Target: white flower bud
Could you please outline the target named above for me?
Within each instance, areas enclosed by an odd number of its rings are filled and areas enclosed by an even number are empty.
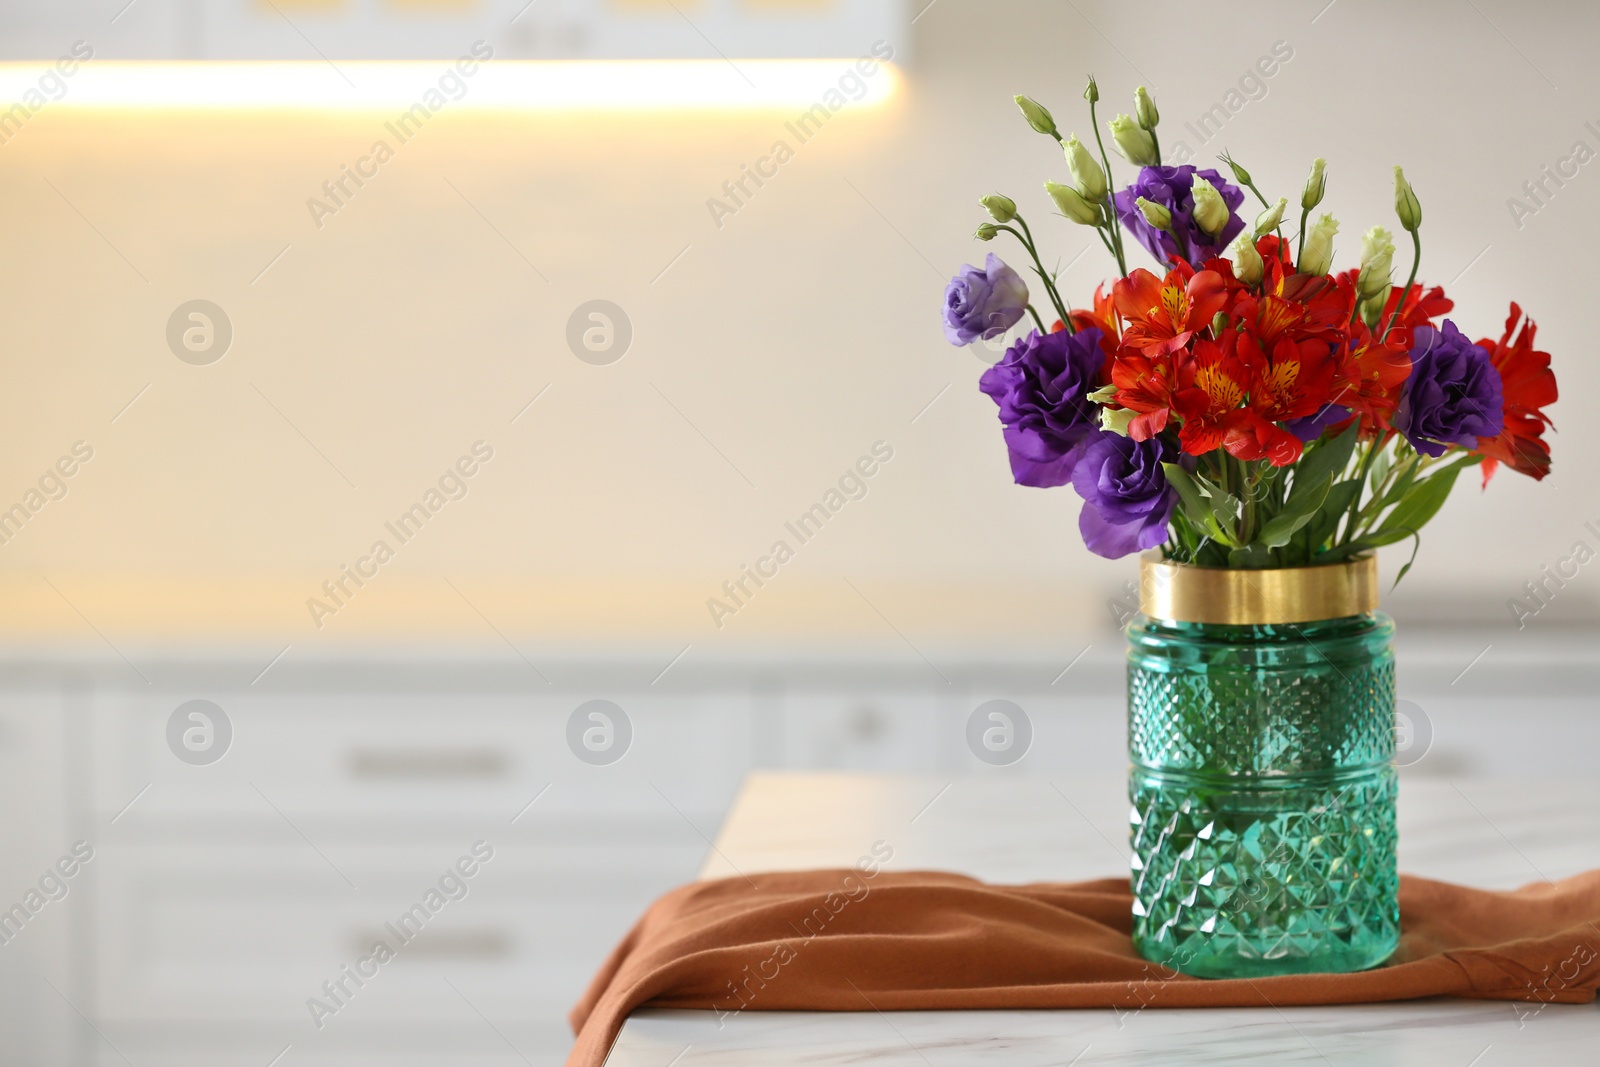
[[[1146,221],[1152,226],[1165,232],[1171,232],[1172,220],[1170,211],[1162,205],[1153,202],[1142,196],[1136,199],[1136,204]]]
[[[1325,190],[1325,174],[1326,162],[1324,158],[1318,157],[1314,161],[1309,175],[1303,190],[1301,203],[1303,210],[1309,211],[1317,206],[1323,198]]]
[[[1255,246],[1255,238],[1247,232],[1240,234],[1231,247],[1234,260],[1234,273],[1239,280],[1253,286],[1260,282],[1264,273],[1264,262]]]
[[[1159,124],[1159,113],[1146,88],[1142,85],[1136,88],[1135,99],[1135,117],[1140,127],[1146,130],[1152,130]]]
[[[1299,273],[1313,275],[1326,275],[1331,271],[1333,256],[1333,238],[1338,232],[1338,223],[1331,214],[1323,214],[1314,225],[1306,237],[1297,266]]]
[[[1279,198],[1275,205],[1259,214],[1254,222],[1254,235],[1258,238],[1277,229],[1281,223],[1287,204],[1286,198]]]
[[[1046,181],[1045,187],[1061,214],[1070,220],[1085,225],[1096,225],[1101,219],[1096,205],[1087,201],[1075,188],[1051,181]]]
[[[1141,167],[1159,165],[1154,139],[1148,131],[1139,126],[1134,119],[1125,114],[1116,116],[1108,124],[1114,143],[1118,150],[1129,162]]]
[[[1003,224],[1013,221],[1017,215],[1016,205],[1011,199],[1001,194],[996,193],[985,196],[980,199],[980,203],[989,213],[995,222]]]
[[[1057,137],[1057,128],[1052,115],[1044,106],[1023,95],[1016,95],[1014,100],[1032,129],[1040,133]]]
[[[1207,234],[1214,237],[1221,233],[1231,219],[1231,211],[1216,188],[1206,179],[1197,174],[1194,179],[1191,193],[1193,206],[1192,217],[1196,224]]]
[[[1420,226],[1422,215],[1420,203],[1410,184],[1405,178],[1401,167],[1394,166],[1396,212],[1402,228],[1409,232],[1415,232]]]
[[[1103,407],[1100,413],[1100,422],[1102,429],[1123,436],[1128,436],[1128,426],[1138,413],[1132,409]]]
[[[1381,295],[1386,296],[1391,287],[1392,261],[1395,249],[1389,232],[1382,227],[1373,227],[1363,237],[1362,260],[1356,288],[1362,301]]]
[[[1100,165],[1074,134],[1063,143],[1063,149],[1077,189],[1084,198],[1097,203],[1104,200],[1108,191],[1106,176]]]

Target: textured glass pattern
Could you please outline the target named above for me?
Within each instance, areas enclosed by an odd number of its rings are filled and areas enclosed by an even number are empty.
[[[1141,617],[1130,626],[1129,707],[1131,857],[1135,943],[1145,956],[1189,975],[1223,977],[1358,970],[1382,963],[1398,942],[1395,809],[1393,625],[1384,615],[1369,615],[1297,626],[1235,626],[1156,623]]]

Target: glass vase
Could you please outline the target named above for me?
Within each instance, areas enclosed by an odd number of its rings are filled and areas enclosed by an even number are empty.
[[[1181,973],[1201,977],[1248,977],[1307,972],[1350,972],[1379,965],[1398,942],[1394,742],[1393,622],[1371,610],[1336,618],[1288,622],[1217,623],[1137,616],[1130,625],[1128,679],[1133,915],[1133,940],[1143,956]],[[1214,604],[1198,614],[1227,618],[1230,609]]]

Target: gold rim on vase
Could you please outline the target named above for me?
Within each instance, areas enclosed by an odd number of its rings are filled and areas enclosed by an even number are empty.
[[[1379,588],[1376,556],[1370,554],[1342,563],[1303,567],[1256,569],[1202,567],[1163,561],[1156,550],[1141,555],[1140,611],[1149,618],[1162,621],[1230,625],[1270,625],[1320,621],[1364,614],[1379,608]]]

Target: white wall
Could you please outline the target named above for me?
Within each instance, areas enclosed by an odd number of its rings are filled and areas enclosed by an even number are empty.
[[[643,635],[663,643],[801,633],[888,634],[844,577],[914,637],[957,642],[1005,633],[1065,634],[1132,570],[1080,550],[1073,493],[1012,487],[991,402],[977,392],[978,359],[941,341],[935,312],[945,276],[987,249],[969,239],[980,193],[1003,188],[1020,199],[1065,263],[1086,245],[1085,232],[1048,218],[1040,181],[1063,172],[1056,151],[1016,117],[1009,95],[1023,90],[1053,105],[1065,127],[1088,132],[1077,93],[1092,68],[1112,105],[1149,80],[1162,107],[1169,144],[1279,40],[1294,56],[1204,150],[1230,148],[1270,191],[1294,195],[1311,155],[1329,157],[1329,207],[1345,221],[1340,253],[1354,256],[1361,229],[1391,220],[1389,164],[1404,161],[1426,207],[1424,279],[1450,283],[1469,333],[1495,333],[1513,296],[1538,319],[1567,397],[1554,409],[1556,474],[1540,486],[1506,473],[1486,495],[1464,488],[1435,525],[1397,609],[1508,620],[1504,601],[1599,519],[1592,429],[1576,414],[1597,376],[1587,353],[1588,247],[1597,233],[1586,169],[1519,230],[1505,202],[1582,138],[1594,73],[1582,50],[1598,16],[1577,4],[1522,9],[1482,3],[1515,49],[1469,4],[1383,5],[1342,0],[1313,21],[1317,5],[1238,5],[1198,26],[1192,7],[940,2],[915,22],[915,62],[891,104],[844,111],[718,230],[704,202],[784,133],[787,114],[500,116],[445,111],[318,231],[305,200],[382,132],[376,116],[110,114],[47,108],[4,147],[0,181],[9,238],[0,265],[8,312],[0,321],[0,495],[8,504],[78,438],[97,448],[66,500],[52,504],[0,552],[13,627],[95,638],[35,575],[43,574],[110,636],[242,629],[288,642],[393,628],[483,630],[440,577],[486,597],[510,588],[503,625],[540,634]],[[497,449],[467,500],[453,505],[327,628],[312,629],[304,600],[480,437]],[[720,634],[703,603],[880,438],[896,452],[871,489]],[[213,367],[186,366],[167,352],[162,330],[173,307],[199,295],[222,304],[237,327],[232,352]],[[594,296],[621,303],[636,325],[632,351],[609,368],[580,363],[562,340],[569,312]],[[1063,275],[1079,295],[1107,276],[1106,257],[1091,250]],[[1556,606],[1589,611],[1586,573]],[[547,384],[543,399],[514,426],[509,420]]]

